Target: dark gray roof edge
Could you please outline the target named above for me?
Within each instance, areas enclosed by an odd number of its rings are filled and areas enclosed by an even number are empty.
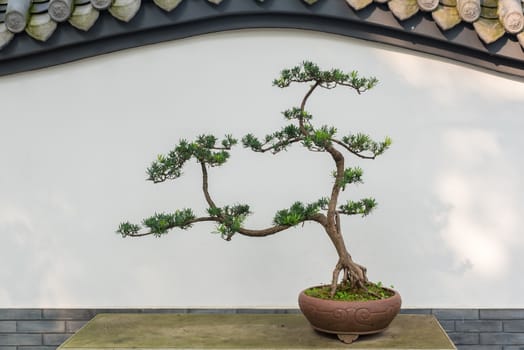
[[[446,37],[432,29],[428,31],[427,27],[417,30],[418,23],[425,21],[423,15],[394,26],[381,24],[391,22],[392,14],[380,10],[380,5],[372,5],[365,13],[349,16],[333,16],[333,9],[309,11],[256,11],[234,12],[235,0],[231,0],[229,8],[198,18],[193,15],[185,21],[183,12],[174,16],[159,9],[152,3],[148,1],[142,4],[139,14],[129,23],[118,22],[106,12],[102,14],[94,28],[84,34],[68,25],[60,25],[51,39],[44,43],[37,42],[24,33],[14,42],[0,52],[0,76],[57,65],[85,58],[135,47],[211,33],[238,29],[273,28],[309,30],[341,35],[391,45],[450,59],[485,69],[506,74],[513,77],[524,78],[524,61],[499,51],[499,46],[512,39],[507,37],[496,45],[487,46],[476,43],[464,42],[469,40],[467,25],[462,25]],[[383,21],[377,21],[377,16],[390,16]]]

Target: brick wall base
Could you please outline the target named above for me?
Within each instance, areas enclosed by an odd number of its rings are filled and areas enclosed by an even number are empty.
[[[98,313],[299,313],[297,309],[126,309],[0,309],[0,350],[54,350]],[[524,350],[524,309],[403,309],[401,313],[410,314],[432,314],[436,316],[459,350]]]

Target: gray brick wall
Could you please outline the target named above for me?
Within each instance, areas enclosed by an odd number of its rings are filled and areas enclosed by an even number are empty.
[[[426,313],[434,314],[439,320],[441,324],[455,344],[458,350],[524,350],[524,309],[433,309]],[[407,313],[413,311],[420,312],[417,310],[408,310],[401,311]]]
[[[0,350],[54,350],[98,313],[299,313],[296,309],[277,310],[255,309],[88,309],[0,309]],[[403,309],[401,313],[410,314],[434,314],[459,350],[524,350],[524,309]]]

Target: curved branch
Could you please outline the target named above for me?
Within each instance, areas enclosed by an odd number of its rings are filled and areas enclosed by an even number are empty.
[[[336,223],[334,222],[336,210],[336,206],[341,188],[342,178],[344,173],[344,165],[345,161],[343,155],[334,147],[330,145],[326,147],[326,151],[330,154],[335,162],[336,166],[336,178],[332,188],[332,192],[330,197],[330,201],[328,205],[328,217],[331,222],[327,223],[330,225],[335,225]]]
[[[376,157],[376,155],[370,156],[363,155],[351,149],[345,144],[339,140],[335,139],[329,139],[333,142],[340,145],[341,146],[349,152],[360,158],[365,159],[375,159]]]
[[[263,147],[258,150],[255,151],[257,152],[264,153],[268,151],[274,150],[277,148],[289,145],[295,143],[299,141],[302,141],[302,138],[294,138],[286,140],[286,142],[280,142],[272,145],[272,146],[265,148],[263,148]],[[281,151],[283,149],[279,149],[281,150],[275,151],[272,153],[277,153]],[[264,145],[267,144],[266,142]]]
[[[256,230],[257,229],[240,228],[237,232],[240,234],[251,237],[264,237],[275,234],[290,228],[295,227],[288,225],[276,225],[268,228]],[[211,217],[201,217],[193,219],[187,222],[187,226],[198,222],[216,222],[220,223],[224,221],[221,217],[215,217],[209,216]],[[313,221],[317,222],[323,226],[326,225],[326,218],[324,214],[317,213],[312,217],[303,221]],[[142,233],[129,234],[126,236],[133,237],[141,237],[150,235],[155,234],[152,232],[146,232]],[[173,226],[166,229],[169,230],[177,227],[178,226]]]
[[[305,110],[305,106],[307,102],[308,99],[316,88],[320,85],[320,81],[315,81],[315,84],[312,85],[302,100],[300,107],[301,111],[304,112]],[[299,124],[299,128],[301,132],[304,136],[308,136],[309,134],[304,126],[304,121],[302,117],[298,118]]]
[[[315,81],[315,84],[312,85],[304,97],[301,103],[301,105],[300,107],[303,112],[305,109],[305,105],[308,99],[315,89],[320,85],[320,81]]]
[[[289,84],[285,85],[288,86],[292,83],[302,83],[313,82],[317,82],[317,79],[313,78],[301,79],[290,78],[292,79],[289,79]]]
[[[217,208],[216,204],[213,201],[209,193],[208,186],[208,175],[206,167],[205,162],[200,162],[201,166],[203,182],[202,183],[202,189],[206,200],[210,208]]]
[[[275,234],[290,228],[294,226],[281,225],[277,225],[272,227],[264,229],[256,230],[244,228],[240,228],[238,231],[240,234],[251,237],[264,237]]]
[[[264,237],[275,234],[277,233],[296,226],[286,225],[277,225],[264,229],[256,230],[244,228],[240,228],[237,232],[243,235],[251,237]],[[313,221],[318,223],[325,227],[327,223],[327,219],[325,215],[320,213],[317,213],[310,218],[302,221],[302,223],[308,221]]]
[[[200,218],[195,218],[184,224],[189,225],[199,222],[207,222],[209,221],[220,222],[220,219],[216,217],[198,217]],[[150,235],[154,234],[153,232],[149,231],[150,232],[138,233],[131,233],[126,235],[126,236],[131,237],[141,237]],[[165,231],[175,228],[179,226],[172,226],[165,229],[167,230]]]
[[[369,90],[369,87],[360,87],[353,85],[355,84],[349,83],[338,82],[337,84],[343,86],[353,88],[360,96],[360,94]]]

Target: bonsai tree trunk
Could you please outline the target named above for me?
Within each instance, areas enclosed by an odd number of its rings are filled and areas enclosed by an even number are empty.
[[[364,289],[368,281],[366,273],[367,269],[365,267],[354,262],[346,247],[342,233],[340,217],[336,207],[342,187],[344,170],[345,168],[345,160],[342,154],[332,146],[327,146],[326,150],[332,157],[336,165],[335,182],[333,186],[328,206],[327,215],[327,222],[324,228],[326,232],[333,244],[337,252],[339,258],[332,275],[331,290],[331,298],[335,295],[340,275],[342,271],[342,284],[348,283],[355,289]]]
[[[365,267],[354,262],[345,245],[344,239],[339,230],[339,226],[338,223],[334,229],[325,228],[327,233],[336,249],[339,258],[332,275],[331,290],[331,298],[335,295],[339,281],[340,275],[342,272],[342,278],[341,283],[344,284],[349,283],[354,289],[364,289],[366,284],[368,281]],[[338,214],[337,216],[337,223],[338,221]]]
[[[342,187],[345,168],[345,159],[342,153],[337,150],[332,144],[326,144],[325,149],[331,156],[336,165],[335,180],[329,200],[327,215],[327,222],[324,228],[327,234],[331,240],[337,252],[339,258],[332,275],[331,290],[331,297],[335,296],[340,275],[342,271],[342,284],[349,283],[355,289],[364,289],[367,282],[366,268],[354,262],[346,247],[341,228],[340,217],[336,207]],[[310,88],[305,95],[301,103],[300,108],[302,116],[306,114],[305,107],[308,99],[317,87],[321,86],[322,81],[316,81]],[[305,138],[312,137],[311,133],[305,126],[303,117],[298,118],[300,131]]]

